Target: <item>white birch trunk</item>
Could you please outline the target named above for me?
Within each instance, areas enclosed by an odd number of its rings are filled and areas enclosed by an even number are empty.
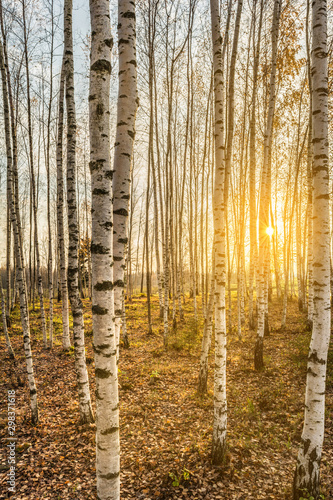
[[[310,96],[309,123],[307,159],[307,173],[308,195],[308,210],[307,217],[308,239],[308,316],[307,321],[309,330],[312,330],[313,322],[313,310],[314,306],[313,297],[313,178],[312,166],[313,158],[312,135],[312,93],[311,70],[310,52],[309,29],[310,0],[307,0],[306,25],[306,43],[307,57],[308,81]]]
[[[30,328],[24,265],[21,244],[21,240],[18,221],[19,219],[19,213],[18,196],[15,200],[13,190],[13,168],[10,131],[10,124],[6,75],[6,71],[3,54],[3,47],[0,39],[0,65],[2,84],[3,104],[5,127],[6,150],[8,175],[7,174],[8,183],[7,188],[8,198],[10,205],[11,221],[14,234],[14,246],[16,258],[16,264],[17,282],[19,290],[20,308],[21,319],[23,334],[24,347],[30,396],[31,416],[32,422],[35,426],[38,422],[38,415],[37,392],[34,375],[32,355],[30,339]]]
[[[198,394],[207,394],[208,367],[208,357],[211,344],[212,328],[213,311],[214,307],[215,285],[215,281],[214,272],[215,274],[214,263],[213,266],[212,277],[211,281],[209,298],[205,312],[205,318],[203,335],[201,349],[200,363],[199,367],[198,388]]]
[[[313,328],[308,359],[304,423],[294,480],[294,500],[306,496],[304,492],[318,499],[320,491],[320,464],[324,434],[325,408],[325,389],[327,357],[330,335],[330,222],[329,195],[328,134],[328,63],[327,40],[327,0],[313,0],[312,5],[312,41],[311,64],[312,87],[313,165],[313,277],[314,297]]]
[[[83,307],[79,292],[78,279],[79,262],[78,261],[78,246],[79,240],[78,221],[76,197],[76,123],[74,93],[74,73],[73,50],[72,23],[72,0],[65,0],[64,7],[64,63],[66,90],[67,124],[67,194],[69,241],[68,258],[68,287],[73,319],[73,330],[75,363],[75,367],[78,389],[80,417],[81,422],[88,423],[93,421],[93,416],[90,397],[89,380],[86,364],[84,334]]]
[[[31,186],[32,202],[33,214],[34,230],[35,246],[37,269],[37,275],[38,291],[40,303],[40,310],[42,331],[43,337],[44,347],[47,348],[47,333],[43,293],[43,286],[41,272],[40,256],[38,232],[37,209],[37,198],[35,178],[32,129],[32,116],[31,109],[30,86],[29,59],[28,52],[28,33],[26,23],[25,1],[23,0],[22,5],[23,32],[24,36],[24,52],[26,71],[27,104],[28,126],[29,148],[30,178]],[[22,246],[22,240],[21,242],[21,248]]]
[[[253,330],[255,329],[254,313],[254,283],[256,274],[258,250],[257,245],[257,218],[256,195],[256,110],[256,105],[258,78],[259,57],[260,53],[261,35],[263,11],[263,0],[261,0],[260,7],[260,12],[258,28],[258,38],[255,52],[253,68],[252,108],[251,110],[250,129],[250,147],[249,172],[250,222],[250,258],[249,281],[249,328]],[[254,28],[254,37],[256,31]]]
[[[219,0],[211,0],[210,4],[211,10],[212,39],[213,51],[214,91],[214,108],[215,112],[214,123],[215,151],[215,177],[213,207],[214,219],[215,280],[215,362],[214,385],[214,416],[212,450],[212,460],[214,464],[222,464],[226,448],[227,416],[226,381],[226,320],[225,297],[226,266],[225,259],[225,221],[224,192],[225,162],[224,127],[224,108],[223,95],[224,91],[222,41],[220,27]]]
[[[259,215],[259,259],[258,264],[259,268],[258,277],[258,315],[257,338],[255,346],[254,361],[255,369],[259,370],[263,368],[263,339],[265,332],[265,325],[267,321],[268,293],[267,281],[269,270],[269,238],[266,231],[269,224],[270,191],[269,187],[270,177],[269,172],[270,168],[272,137],[275,102],[276,97],[275,92],[278,39],[279,31],[279,25],[282,0],[275,0],[274,7],[272,29],[272,56],[269,95],[269,104],[265,129],[264,142],[264,159],[262,173]]]
[[[3,323],[3,329],[5,337],[5,339],[7,347],[8,354],[11,359],[15,358],[14,352],[11,345],[10,339],[8,333],[7,324],[6,311],[6,307],[4,295],[2,285],[2,281],[0,276],[0,291],[1,307]]]
[[[114,227],[113,232],[114,286],[115,332],[117,353],[119,357],[119,346],[123,296],[124,292],[124,273],[126,266],[126,247],[128,240],[128,219],[130,192],[132,155],[135,132],[135,120],[138,103],[137,89],[136,50],[136,29],[135,2],[128,0],[118,0],[118,39],[119,61],[119,86],[117,108],[117,125],[114,155],[113,176],[113,221]]]
[[[62,312],[62,324],[63,328],[62,343],[64,350],[69,350],[71,344],[70,340],[69,321],[68,293],[67,278],[65,244],[64,227],[64,197],[63,174],[63,132],[64,110],[64,88],[65,78],[64,67],[62,67],[61,76],[59,95],[58,128],[58,133],[56,150],[57,172],[57,225],[59,252],[60,282],[61,290]]]
[[[90,118],[90,160],[92,203],[92,239],[91,248],[92,270],[92,303],[95,363],[96,391],[96,455],[97,499],[102,500],[118,500],[120,496],[120,463],[119,418],[117,357],[114,320],[113,267],[113,229],[111,180],[112,176],[110,152],[110,107],[109,109],[112,40],[110,21],[110,6],[108,0],[90,0],[91,32],[92,32],[90,70],[89,114]]]

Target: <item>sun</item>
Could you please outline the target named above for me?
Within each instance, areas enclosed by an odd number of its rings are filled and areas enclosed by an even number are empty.
[[[269,237],[272,237],[274,231],[273,227],[270,226],[266,228],[266,232]]]

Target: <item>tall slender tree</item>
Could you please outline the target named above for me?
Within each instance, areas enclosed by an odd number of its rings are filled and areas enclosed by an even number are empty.
[[[257,337],[255,346],[254,359],[255,369],[260,370],[263,366],[263,341],[265,330],[268,325],[268,315],[267,311],[268,303],[268,283],[270,263],[269,248],[270,241],[267,229],[270,224],[270,196],[271,160],[273,129],[273,122],[275,109],[276,95],[276,78],[277,58],[279,31],[280,19],[282,0],[274,0],[274,7],[272,25],[272,51],[271,68],[269,88],[269,101],[264,136],[264,154],[261,183],[260,201],[259,208],[259,251],[258,292],[258,318]]]
[[[119,62],[119,86],[117,108],[117,124],[113,170],[113,220],[114,224],[113,235],[114,285],[115,329],[117,348],[119,350],[119,343],[122,312],[122,305],[124,290],[124,272],[126,265],[126,248],[128,241],[128,222],[130,193],[132,152],[135,133],[135,118],[138,105],[137,84],[136,53],[136,25],[135,0],[118,0],[118,40]]]
[[[39,416],[38,414],[37,391],[34,374],[30,337],[30,328],[26,280],[22,248],[21,244],[22,238],[20,234],[20,227],[18,223],[19,217],[19,198],[14,195],[13,182],[13,165],[10,128],[10,119],[8,95],[6,68],[3,52],[3,46],[0,38],[0,68],[1,74],[5,132],[7,167],[9,171],[7,189],[11,215],[11,222],[14,234],[14,246],[16,258],[16,264],[17,280],[19,291],[21,321],[22,325],[24,348],[30,397],[31,419],[33,424],[37,424]]]
[[[320,465],[324,435],[325,407],[325,387],[328,349],[330,337],[331,316],[330,299],[330,234],[329,179],[328,118],[328,61],[327,38],[327,0],[313,0],[312,5],[312,39],[311,62],[312,92],[312,135],[313,157],[313,281],[314,295],[313,328],[308,358],[308,363],[306,387],[304,423],[294,480],[293,496],[295,500],[308,495],[318,499],[320,492]]]
[[[78,227],[76,177],[76,120],[74,94],[74,71],[73,48],[72,21],[72,11],[73,5],[72,0],[65,0],[64,5],[64,64],[66,96],[67,122],[67,208],[69,237],[68,256],[68,287],[73,319],[73,328],[75,363],[75,367],[78,387],[80,418],[81,422],[88,423],[94,421],[91,404],[88,374],[86,364],[84,333],[83,307],[79,292],[78,273],[79,264],[78,255],[78,246],[79,234]]]
[[[28,29],[26,17],[26,7],[25,0],[22,0],[23,39],[24,43],[24,52],[26,75],[27,101],[28,128],[29,144],[29,154],[30,176],[32,201],[34,232],[35,246],[37,269],[38,291],[40,303],[40,309],[44,347],[48,347],[47,339],[46,320],[45,316],[44,301],[43,286],[41,270],[41,263],[39,241],[39,236],[37,214],[37,198],[34,164],[34,152],[32,124],[31,98],[30,91],[30,74],[29,65],[28,42]]]
[[[92,303],[96,388],[96,457],[97,497],[102,500],[118,500],[120,496],[120,458],[117,355],[114,320],[113,265],[113,229],[111,181],[112,175],[110,152],[110,100],[111,49],[113,42],[110,23],[110,6],[108,0],[90,0],[91,31],[92,35],[91,44],[89,106],[90,128],[90,159],[92,206],[92,238],[91,247],[92,269]]]
[[[222,44],[219,0],[211,0],[210,4],[211,12],[212,44],[213,48],[214,100],[214,128],[215,150],[215,176],[213,206],[214,218],[214,242],[215,264],[215,362],[214,385],[214,416],[212,450],[212,459],[214,464],[221,464],[224,458],[226,447],[227,416],[226,381],[226,320],[225,297],[225,282],[226,278],[225,265],[225,208],[224,204],[225,164],[224,119],[224,87],[223,70],[225,43],[222,51]],[[229,10],[232,7],[229,2]]]
[[[59,260],[59,275],[61,292],[62,308],[62,326],[63,330],[62,341],[63,349],[67,351],[70,347],[69,317],[68,298],[67,275],[66,262],[65,243],[64,220],[64,185],[63,158],[63,139],[64,117],[64,92],[65,78],[64,63],[62,66],[59,92],[58,115],[58,126],[56,151],[57,173],[57,226],[58,238]]]

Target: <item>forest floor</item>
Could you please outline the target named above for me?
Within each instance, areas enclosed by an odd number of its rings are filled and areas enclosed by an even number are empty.
[[[255,334],[245,326],[242,341],[238,340],[235,327],[228,337],[228,449],[224,467],[212,467],[210,457],[213,411],[213,354],[210,355],[209,393],[201,399],[196,393],[202,324],[201,318],[195,331],[192,300],[188,299],[185,308],[185,320],[170,337],[168,351],[163,350],[163,324],[158,315],[158,300],[153,296],[154,336],[147,337],[146,298],[137,294],[128,306],[128,331],[131,343],[130,350],[121,349],[119,366],[121,457],[121,499],[126,500],[178,500],[289,499],[302,427],[307,355],[310,335],[305,326],[305,315],[298,312],[296,300],[289,303],[287,330],[280,332],[281,304],[273,302],[270,307],[271,335],[265,339],[264,351],[265,369],[259,373],[253,370],[253,352]],[[16,372],[25,382],[23,387],[19,387],[6,352],[3,334],[0,339],[0,392],[2,397],[0,413],[0,435],[2,443],[0,470],[0,499],[8,498],[7,486],[8,470],[5,441],[7,437],[7,391],[14,388],[16,392],[16,500],[95,499],[95,425],[79,425],[73,350],[63,353],[61,346],[61,306],[55,302],[55,345],[52,351],[43,349],[39,323],[39,311],[31,312],[31,335],[39,402],[40,421],[37,427],[31,426],[23,346],[18,310],[14,310],[11,337],[16,356]],[[326,426],[321,473],[323,499],[333,499],[333,348],[331,344],[328,368]],[[94,406],[94,368],[92,344],[92,325],[89,304],[85,301],[86,350],[92,397]]]

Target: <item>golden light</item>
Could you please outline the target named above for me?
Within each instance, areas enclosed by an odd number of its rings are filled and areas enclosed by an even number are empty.
[[[269,237],[272,237],[274,231],[273,227],[270,226],[266,228],[266,232]]]

